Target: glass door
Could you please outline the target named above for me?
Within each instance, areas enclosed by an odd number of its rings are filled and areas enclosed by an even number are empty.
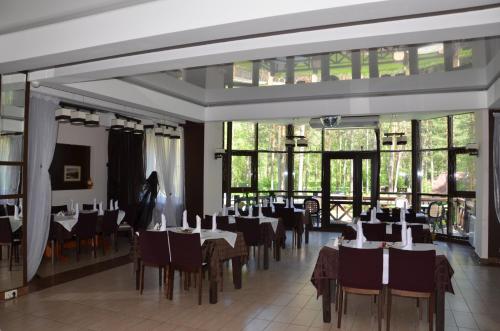
[[[354,218],[360,215],[363,210],[368,208],[376,198],[375,197],[376,192],[374,183],[375,177],[372,172],[377,161],[376,153],[370,152],[332,152],[323,154],[322,209],[322,227],[328,227],[335,224],[348,224],[352,222]]]

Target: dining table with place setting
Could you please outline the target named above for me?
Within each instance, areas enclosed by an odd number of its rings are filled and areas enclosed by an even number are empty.
[[[311,281],[317,291],[317,297],[322,296],[323,320],[326,324],[331,321],[331,307],[332,303],[336,305],[336,309],[339,304],[338,283],[342,265],[339,261],[339,247],[343,246],[360,250],[381,249],[383,250],[381,285],[385,287],[390,283],[389,273],[390,249],[419,252],[431,251],[435,251],[434,280],[434,298],[436,302],[436,324],[437,330],[444,331],[444,320],[445,292],[454,293],[452,282],[452,278],[454,271],[449,262],[445,254],[435,244],[429,243],[417,243],[413,242],[412,233],[412,229],[409,227],[402,231],[402,240],[398,242],[374,241],[369,241],[364,237],[361,222],[357,223],[357,235],[355,239],[346,239],[342,237],[331,238],[321,249],[311,278]]]
[[[212,229],[201,229],[201,218],[197,217],[197,226],[194,228],[190,228],[187,221],[187,213],[183,212],[182,227],[166,227],[166,221],[162,214],[162,222],[160,226],[151,228],[145,231],[164,232],[168,232],[180,234],[199,234],[203,262],[208,265],[210,286],[209,295],[209,302],[214,305],[218,300],[218,290],[223,288],[223,278],[222,267],[224,262],[231,260],[232,262],[233,284],[235,289],[241,289],[242,285],[242,266],[246,263],[248,255],[247,247],[242,233],[222,230],[217,228],[215,218]],[[136,231],[134,239],[134,260],[136,275],[136,289],[139,289],[140,284],[141,256],[138,243],[141,233]],[[169,243],[170,252],[172,249],[170,242]]]

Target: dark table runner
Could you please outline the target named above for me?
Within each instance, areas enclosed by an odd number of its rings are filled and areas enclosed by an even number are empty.
[[[338,250],[325,246],[320,250],[317,262],[310,280],[317,290],[317,297],[323,296],[323,316],[324,322],[330,322],[331,318],[331,308],[330,304],[334,295],[332,297],[332,281],[336,281],[338,274]],[[436,322],[437,330],[444,330],[444,308],[445,292],[454,293],[451,279],[454,273],[453,269],[444,255],[436,255],[435,283],[436,291]]]

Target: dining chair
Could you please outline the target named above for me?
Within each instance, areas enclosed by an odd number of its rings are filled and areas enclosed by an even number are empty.
[[[279,208],[281,209],[276,209],[277,215],[277,216],[283,220],[283,224],[286,230],[288,230],[292,231],[292,247],[294,247],[298,244],[298,240],[300,240],[298,230],[298,221],[296,216],[295,215],[294,208]]]
[[[425,243],[425,236],[423,228],[423,225],[416,224],[414,225],[409,225],[409,226],[412,230],[412,239],[414,243]],[[400,224],[392,224],[392,241],[397,242],[395,241],[400,241],[402,240],[401,233],[402,229],[402,225]]]
[[[15,205],[11,204],[7,204],[5,205],[6,215],[9,216],[13,216],[15,213]]]
[[[424,298],[428,299],[428,314],[429,330],[433,331],[434,299],[435,286],[434,282],[435,272],[435,262],[436,254],[435,250],[421,251],[413,251],[397,249],[391,247],[389,250],[389,281],[387,295],[387,331],[389,331],[390,327],[392,296],[399,296],[419,299]]]
[[[105,210],[102,220],[101,232],[102,242],[102,251],[105,256],[105,250],[104,239],[106,236],[111,238],[112,243],[112,247],[114,247],[115,251],[118,251],[118,239],[117,241],[118,226],[117,222],[118,216],[118,210]]]
[[[56,205],[51,207],[51,214],[59,214],[57,213],[62,212],[64,213],[68,211],[67,205]]]
[[[395,222],[400,222],[400,208],[392,208],[391,212],[392,216],[392,221]]]
[[[7,217],[0,217],[0,246],[7,246],[7,254],[9,261],[9,271],[12,271],[12,262],[14,256],[18,262],[19,258],[19,247],[21,243],[20,238],[17,238],[13,235],[9,218]]]
[[[304,210],[308,211],[310,219],[309,225],[312,226],[313,222],[314,219],[316,226],[316,227],[320,227],[320,210],[319,201],[316,199],[309,197],[305,199],[304,200],[303,204]]]
[[[376,214],[377,219],[381,221],[382,222],[391,222],[393,221],[390,213],[383,210],[383,212],[379,213]]]
[[[7,214],[6,208],[4,204],[0,204],[0,217],[4,217],[8,215]]]
[[[261,233],[260,222],[258,218],[248,218],[236,217],[236,227],[237,231],[242,233],[246,244],[248,248],[250,247],[254,247],[254,258],[255,256],[255,247],[257,247],[257,264],[260,268],[260,247],[264,244]]]
[[[139,287],[140,289],[140,294],[142,295],[144,288],[144,272],[146,266],[151,267],[158,268],[159,274],[160,286],[166,283],[166,277],[168,268],[170,263],[170,259],[169,240],[167,231],[142,231],[139,235],[138,239],[139,245],[139,251],[141,259],[141,270]],[[168,284],[165,288],[165,294],[168,298]],[[162,277],[162,269],[163,271],[163,280]]]
[[[386,237],[386,224],[384,223],[379,223],[373,224],[365,222],[362,222],[363,233],[367,240],[370,241],[385,241]]]
[[[236,232],[236,225],[234,224],[229,224],[229,217],[227,216],[221,216],[217,215],[216,218],[217,229],[225,231],[234,232]],[[202,228],[205,229],[212,229],[212,215],[205,215],[205,219],[202,220]]]
[[[76,242],[76,256],[78,262],[79,260],[81,240],[91,240],[92,244],[94,258],[96,258],[96,246],[97,224],[97,218],[98,214],[96,210],[96,212],[83,213],[79,213],[77,222],[74,226],[72,230],[72,234],[74,235]]]
[[[187,278],[187,274],[193,273],[198,274],[198,282],[199,286],[198,291],[198,304],[201,305],[202,301],[202,278],[203,270],[207,264],[203,263],[200,237],[200,233],[180,233],[171,231],[167,231],[168,235],[171,258],[168,274],[168,283],[167,281],[168,294],[167,298],[171,300],[173,299],[174,270],[186,273],[185,281]]]
[[[379,248],[375,249],[360,249],[343,246],[339,246],[339,270],[338,281],[339,285],[338,290],[338,323],[337,327],[340,328],[341,324],[342,315],[347,313],[348,294],[353,294],[366,295],[378,297],[378,330],[381,331],[382,325],[383,289],[382,279],[383,271],[383,249]]]
[[[262,214],[266,217],[274,217],[277,216],[273,213],[272,208],[273,207],[262,207]]]
[[[91,211],[94,210],[94,205],[92,204],[82,204],[82,209],[87,211]]]
[[[204,215],[206,216],[201,220],[201,228],[204,229],[212,229],[212,216],[208,215]]]

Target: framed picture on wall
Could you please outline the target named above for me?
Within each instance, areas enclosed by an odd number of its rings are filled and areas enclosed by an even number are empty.
[[[81,166],[69,165],[64,165],[64,171],[63,178],[64,182],[80,182],[81,180],[81,170],[82,170]]]
[[[91,151],[90,146],[63,144],[58,143],[56,146],[51,166],[49,170],[51,179],[52,190],[71,190],[90,189],[89,182],[91,182],[90,173],[90,157]]]

